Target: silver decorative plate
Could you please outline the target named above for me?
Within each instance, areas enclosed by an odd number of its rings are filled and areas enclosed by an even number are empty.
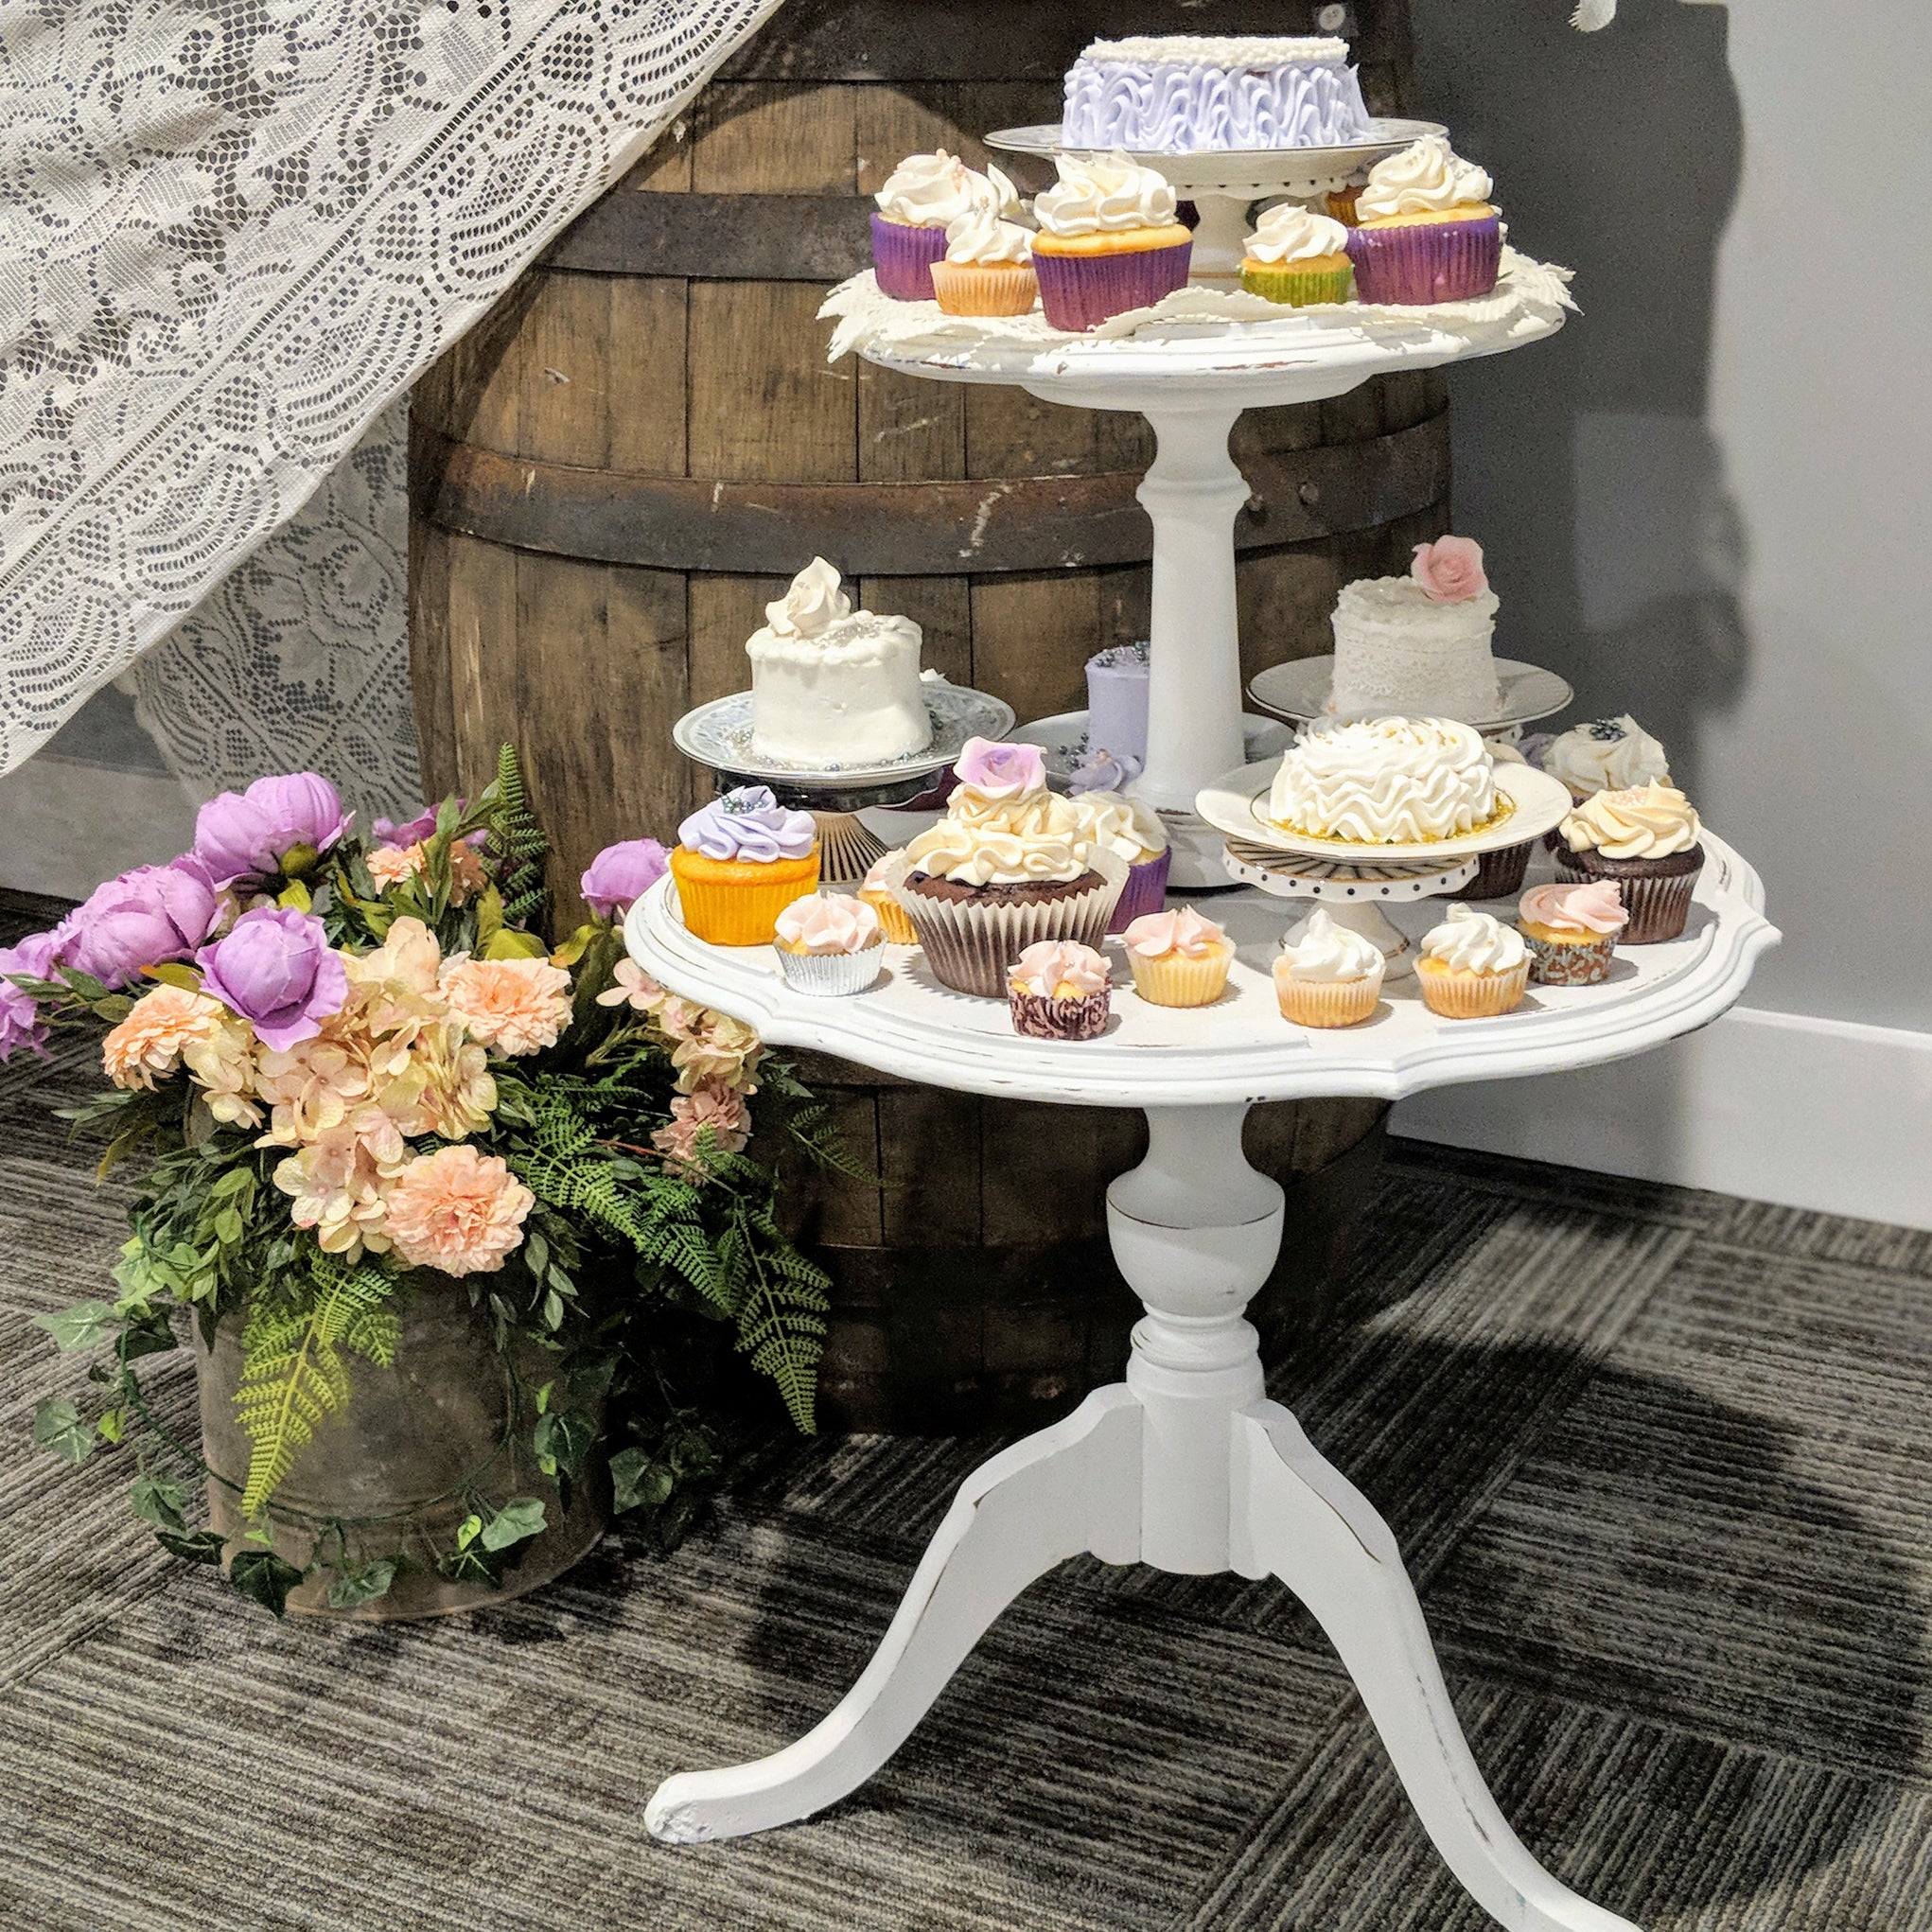
[[[1248,686],[1248,695],[1258,707],[1280,717],[1308,722],[1330,715],[1326,709],[1332,684],[1334,659],[1331,654],[1277,664],[1257,674]],[[1528,663],[1498,659],[1494,661],[1503,702],[1495,716],[1464,720],[1481,731],[1493,732],[1538,720],[1567,709],[1574,699],[1572,686],[1557,674]]]

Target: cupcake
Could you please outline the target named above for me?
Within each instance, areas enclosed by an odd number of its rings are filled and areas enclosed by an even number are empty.
[[[1219,999],[1225,989],[1236,949],[1221,926],[1187,906],[1174,911],[1145,914],[1128,924],[1122,937],[1137,994],[1150,1004],[1173,1008],[1203,1007]]]
[[[1015,1032],[1031,1039],[1078,1041],[1095,1038],[1104,1031],[1109,1017],[1111,967],[1104,954],[1079,942],[1049,940],[1029,945],[1009,970],[1008,984],[1010,1010]]]
[[[1684,931],[1695,883],[1703,866],[1699,818],[1681,791],[1655,781],[1640,786],[1598,792],[1579,804],[1560,822],[1555,856],[1557,877],[1562,882],[1610,880],[1619,886],[1628,922],[1622,936],[1627,945],[1676,940]]]
[[[1357,226],[1357,204],[1366,183],[1352,183],[1328,191],[1325,197],[1326,209],[1329,217],[1346,228]]]
[[[1530,959],[1527,941],[1520,933],[1467,904],[1450,905],[1446,919],[1424,936],[1415,967],[1425,1005],[1438,1016],[1454,1019],[1490,1017],[1506,1013],[1519,1004],[1527,988]]]
[[[890,863],[899,854],[888,852],[871,866],[858,890],[858,898],[871,908],[877,919],[884,940],[892,944],[916,944],[917,937],[910,921],[892,894],[885,879]]]
[[[774,945],[786,983],[796,991],[814,995],[844,995],[863,992],[874,983],[884,955],[883,938],[876,913],[861,900],[848,896],[814,893],[792,900],[777,916]]]
[[[1513,897],[1522,889],[1529,861],[1537,841],[1533,839],[1483,852],[1478,858],[1476,873],[1469,882],[1443,897],[1456,901],[1484,901]],[[1514,745],[1486,738],[1485,743],[1495,765],[1528,764],[1520,751]]]
[[[1628,922],[1617,882],[1606,879],[1583,883],[1544,885],[1523,895],[1519,907],[1518,927],[1530,946],[1530,980],[1546,985],[1593,985],[1607,978],[1617,938]]]
[[[1102,790],[1085,790],[1070,798],[1080,831],[1094,848],[1111,852],[1128,866],[1127,881],[1108,924],[1109,933],[1122,932],[1133,919],[1164,909],[1171,857],[1168,834],[1156,812],[1143,802]]]
[[[1073,804],[1048,792],[1038,747],[969,739],[955,768],[959,780],[943,818],[887,862],[885,881],[908,918],[936,978],[960,992],[995,998],[1007,995],[1007,968],[1031,945],[1057,940],[1098,946],[1127,875],[1126,864],[1110,852],[1094,851],[1080,832]]]
[[[1104,157],[1056,156],[1060,180],[1034,199],[1033,210],[1040,231],[1033,238],[1033,260],[1045,319],[1055,329],[1085,331],[1115,315],[1152,305],[1186,284],[1192,245],[1189,231],[1178,222],[1175,190],[1157,173],[1135,164],[1116,149]]]
[[[1670,776],[1664,746],[1626,713],[1614,718],[1587,721],[1554,737],[1539,751],[1539,767],[1567,785],[1577,804],[1601,791],[1625,789],[1652,782],[1669,783]]]
[[[947,255],[949,225],[982,208],[1000,218],[1018,212],[1018,198],[1009,180],[994,167],[982,175],[969,168],[961,160],[943,151],[910,156],[900,163],[875,196],[876,209],[870,220],[878,288],[888,296],[908,301],[934,299],[933,266]]]
[[[794,900],[816,891],[819,879],[819,857],[816,824],[809,814],[779,807],[769,787],[748,785],[725,794],[684,820],[670,859],[687,928],[698,939],[713,944],[737,946],[771,943],[780,912]]]
[[[1318,906],[1294,935],[1285,941],[1273,965],[1273,978],[1282,1015],[1292,1024],[1318,1028],[1339,1028],[1358,1024],[1372,1016],[1378,1005],[1385,969],[1384,956],[1375,942],[1353,929],[1337,924],[1326,910]]]
[[[931,264],[932,290],[943,312],[964,316],[1017,316],[1030,311],[1038,294],[1038,283],[1031,262],[1031,235],[1017,223],[1003,219],[990,206],[972,210],[947,225],[944,258]]]
[[[1354,276],[1348,256],[1348,230],[1340,222],[1294,202],[1282,202],[1265,212],[1247,240],[1240,272],[1241,288],[1271,302],[1296,307],[1346,301]]]
[[[1469,299],[1490,292],[1498,278],[1502,242],[1499,211],[1487,201],[1493,185],[1486,171],[1455,156],[1444,137],[1431,134],[1375,165],[1356,204],[1356,224],[1348,233],[1347,249],[1355,272],[1357,297],[1367,304],[1427,305]]]

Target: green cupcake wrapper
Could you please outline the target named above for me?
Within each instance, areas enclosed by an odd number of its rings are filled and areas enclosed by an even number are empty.
[[[1336,270],[1310,271],[1293,263],[1258,269],[1244,266],[1241,272],[1242,289],[1271,302],[1294,307],[1347,301],[1354,278],[1351,265]]]

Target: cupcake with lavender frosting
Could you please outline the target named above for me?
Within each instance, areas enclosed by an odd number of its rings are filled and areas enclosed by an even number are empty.
[[[1175,190],[1162,176],[1115,150],[1108,154],[1083,157],[1063,153],[1055,157],[1060,179],[1037,196],[1032,208],[1040,231],[1033,238],[1033,259],[1046,322],[1058,330],[1085,331],[1120,313],[1152,305],[1187,283],[1192,236],[1178,220]]]
[[[1455,155],[1444,136],[1429,135],[1376,164],[1354,206],[1355,221],[1345,239],[1360,301],[1374,304],[1422,306],[1470,299],[1488,293],[1498,279],[1502,241],[1499,211],[1488,200],[1494,184],[1484,169]]]
[[[1111,967],[1105,955],[1087,945],[1069,941],[1040,941],[1027,948],[1010,969],[1008,983],[1010,1012],[1015,1031],[1029,1039],[1080,1041],[1098,1037],[1106,1028],[1111,1004]]]
[[[1554,985],[1592,985],[1607,977],[1616,940],[1628,923],[1618,883],[1607,879],[1577,883],[1556,883],[1535,887],[1520,898],[1517,923],[1530,949],[1530,978],[1534,983]]]
[[[1241,288],[1275,304],[1297,307],[1346,301],[1354,276],[1348,255],[1348,230],[1339,221],[1294,202],[1283,202],[1264,212],[1247,241],[1240,270]]]
[[[699,939],[712,944],[739,946],[771,943],[779,914],[791,901],[816,891],[820,871],[817,826],[809,814],[780,807],[768,786],[746,786],[730,791],[687,817],[679,827],[679,841],[669,859],[687,927]]]
[[[815,892],[793,900],[777,915],[774,945],[787,984],[799,992],[816,995],[839,996],[864,992],[877,977],[884,943],[877,915],[862,899]]]
[[[934,299],[933,266],[947,257],[949,227],[964,218],[984,211],[1001,219],[1019,212],[1018,197],[1010,181],[994,167],[982,175],[941,149],[934,153],[910,155],[900,163],[875,196],[871,225],[876,279],[883,293],[900,300],[915,301]]]

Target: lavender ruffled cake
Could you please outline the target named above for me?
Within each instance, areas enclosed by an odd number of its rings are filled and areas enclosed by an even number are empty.
[[[1131,152],[1178,154],[1203,151],[1341,146],[1366,138],[1372,125],[1344,40],[1314,37],[1145,36],[1090,44],[1066,76],[1061,139],[1071,149],[1123,149]]]

